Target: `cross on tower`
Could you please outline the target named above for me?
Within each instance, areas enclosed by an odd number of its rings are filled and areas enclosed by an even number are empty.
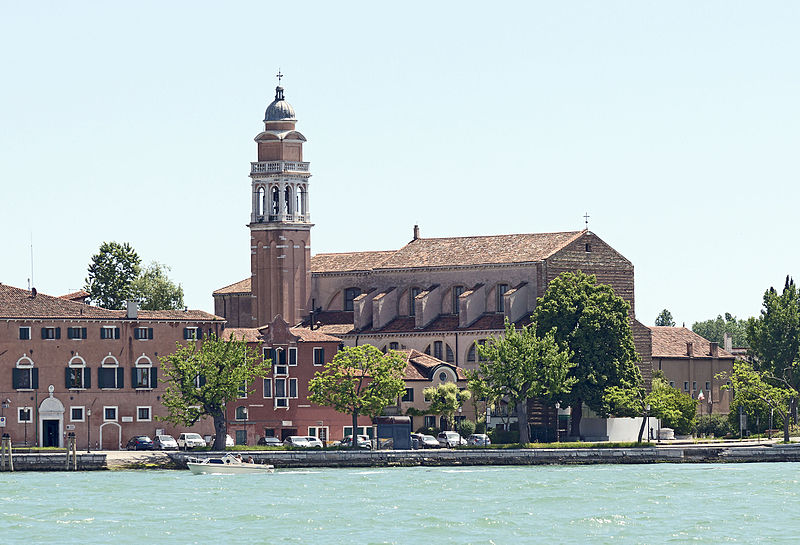
[[[281,78],[284,77],[279,68],[277,75],[276,73],[276,77],[278,78],[278,83],[280,86],[281,80]]]
[[[585,229],[588,230],[588,221],[590,216],[589,216],[588,212],[584,215],[585,223]]]

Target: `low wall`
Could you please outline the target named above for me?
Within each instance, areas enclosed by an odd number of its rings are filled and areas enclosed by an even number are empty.
[[[67,471],[67,458],[66,453],[57,454],[45,453],[35,453],[31,454],[14,454],[13,459],[14,471]],[[102,470],[106,469],[106,454],[78,454],[77,459],[77,466],[78,470]],[[68,470],[72,470],[71,466]]]
[[[582,417],[580,425],[581,436],[590,441],[633,442],[637,441],[643,418],[596,418]],[[650,417],[643,433],[643,439],[646,440],[648,436],[648,428],[652,429],[654,436],[659,426],[658,418]]]
[[[475,449],[396,451],[392,450],[382,451],[267,451],[239,452],[244,457],[252,456],[257,463],[271,464],[279,468],[432,466],[528,465],[579,464],[678,463],[741,462],[800,462],[800,445],[782,446],[736,447],[694,447],[592,448],[541,449]],[[219,456],[219,453],[179,453],[169,454],[178,468],[185,468],[186,457],[204,458],[210,456]]]

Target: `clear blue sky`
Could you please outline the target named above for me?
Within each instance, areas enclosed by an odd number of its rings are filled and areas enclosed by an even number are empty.
[[[3,234],[0,282],[26,288],[30,272],[30,239],[34,247],[34,283],[41,292],[57,295],[82,288],[90,258],[103,241],[130,241],[145,262],[156,260],[172,267],[171,277],[183,285],[189,307],[213,310],[211,291],[249,276],[249,167],[264,111],[273,97],[278,67],[286,74],[283,84],[306,138],[305,158],[311,162],[312,252],[394,249],[410,240],[415,222],[426,237],[578,230],[589,212],[591,229],[635,264],[637,317],[648,325],[665,306],[686,325],[727,311],[744,318],[759,312],[763,290],[800,271],[796,241],[800,136],[800,4],[793,2],[418,2],[395,3],[285,2],[1,2],[0,7],[0,230]]]

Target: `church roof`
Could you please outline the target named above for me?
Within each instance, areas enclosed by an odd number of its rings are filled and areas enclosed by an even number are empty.
[[[279,85],[276,89],[276,93],[275,98],[266,110],[264,120],[265,122],[274,121],[281,121],[285,120],[290,121],[296,121],[296,116],[293,108],[284,98],[284,89]]]
[[[484,236],[432,238],[419,238],[410,242],[397,251],[361,252],[318,254],[312,257],[311,268],[313,273],[322,273],[360,271],[379,269],[423,268],[432,267],[448,267],[496,264],[509,264],[541,261],[549,257],[583,235],[585,231],[574,231],[570,232],[517,234]]]
[[[99,319],[118,320],[127,319],[127,312],[123,310],[111,310],[79,302],[0,284],[0,319]],[[199,310],[161,310],[155,311],[139,310],[137,320],[215,321],[221,321],[225,319]]]
[[[223,338],[228,339],[232,334],[235,340],[243,340],[248,343],[258,343],[264,340],[262,336],[264,332],[268,329],[268,325],[261,328],[226,328],[223,333]],[[307,327],[293,327],[289,329],[290,333],[298,337],[301,342],[341,342],[341,339],[328,334],[318,329],[313,330]]]
[[[467,380],[463,370],[452,364],[447,363],[430,355],[411,349],[395,350],[403,355],[406,361],[406,367],[404,373],[404,380],[430,380],[432,372],[441,366],[449,367],[456,375],[458,380]]]
[[[248,278],[224,287],[217,290],[213,292],[214,295],[219,294],[247,294],[251,293],[251,277]]]
[[[651,326],[652,338],[652,358],[688,358],[687,351],[687,343],[693,343],[693,358],[711,358],[710,341],[696,333],[684,327]],[[733,355],[719,347],[719,357],[734,359]]]

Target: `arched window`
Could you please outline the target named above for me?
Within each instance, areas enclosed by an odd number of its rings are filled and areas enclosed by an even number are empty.
[[[256,214],[259,216],[263,216],[266,203],[265,202],[265,191],[264,187],[259,187],[258,190],[257,195]]]
[[[291,215],[293,207],[292,206],[291,190],[290,186],[286,186],[284,193],[286,212],[287,215]]]
[[[243,406],[238,406],[235,410],[235,419],[241,421],[246,421],[247,419],[247,407]]]
[[[354,305],[353,300],[361,294],[361,289],[356,287],[346,288],[344,291],[344,305],[343,310],[348,311],[354,311]]]
[[[66,370],[66,387],[69,389],[84,389],[90,387],[90,373],[88,368],[87,370],[85,360],[77,353],[69,360],[67,369]]]
[[[485,345],[486,340],[478,340],[470,346],[467,357],[467,362],[476,362],[476,345],[481,345],[481,346]],[[479,356],[477,361],[485,361],[485,359]]]
[[[98,369],[98,387],[102,389],[116,389],[124,387],[124,371],[119,366],[118,360],[110,353],[102,359],[100,369]]]
[[[280,193],[278,187],[273,187],[272,192],[271,215],[278,216],[280,212]]]
[[[12,388],[19,390],[25,390],[38,389],[38,369],[34,367],[34,362],[28,356],[24,355],[17,360],[15,368],[12,371]]]
[[[150,358],[143,353],[135,362],[135,366],[132,370],[132,384],[135,389],[151,389],[156,387],[157,383],[157,379],[156,375],[157,369],[152,364]]]

